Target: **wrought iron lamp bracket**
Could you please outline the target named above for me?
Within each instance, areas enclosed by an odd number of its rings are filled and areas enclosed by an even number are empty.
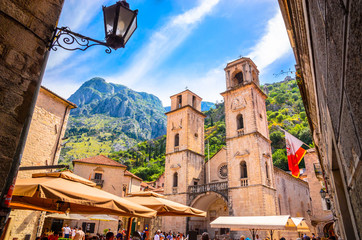
[[[112,52],[111,48],[104,42],[87,37],[77,33],[73,32],[68,28],[70,27],[63,27],[59,28],[57,27],[54,32],[54,34],[51,42],[49,46],[49,50],[57,51],[58,47],[71,51],[79,50],[84,51],[93,46],[100,45],[105,46],[107,49],[104,51],[109,54]]]

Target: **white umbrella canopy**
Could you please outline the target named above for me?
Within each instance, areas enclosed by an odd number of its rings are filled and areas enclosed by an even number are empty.
[[[300,232],[310,232],[309,226],[307,224],[304,218],[302,217],[297,217],[293,218],[293,217],[291,218],[293,222],[294,222],[297,227],[297,231]]]
[[[282,215],[278,216],[241,216],[243,217],[235,216],[231,216],[219,217],[212,222],[210,224],[212,228],[230,228],[230,230],[247,230],[251,229],[260,230],[296,230],[296,224],[292,220],[289,215]]]
[[[91,216],[90,216],[86,219],[92,220],[107,221],[118,221],[118,219],[116,219],[108,215],[93,215]]]

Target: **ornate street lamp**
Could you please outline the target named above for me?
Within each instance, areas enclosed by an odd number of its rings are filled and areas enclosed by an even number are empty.
[[[114,49],[123,48],[137,27],[137,16],[138,10],[133,11],[129,9],[129,4],[125,1],[119,1],[114,5],[107,7],[103,7],[104,19],[105,29],[105,33],[107,45]]]
[[[124,0],[116,2],[117,3],[108,7],[103,6],[105,33],[105,41],[96,40],[73,32],[67,27],[56,28],[49,48],[56,51],[58,46],[69,51],[80,50],[84,51],[90,47],[97,45],[102,45],[108,48],[104,51],[107,53],[111,53],[111,48],[115,50],[119,48],[123,48],[136,29],[137,27],[137,16],[138,10],[129,10],[129,4]]]
[[[326,193],[323,188],[322,190],[321,188],[320,193],[321,196],[323,200],[324,199],[326,198]]]

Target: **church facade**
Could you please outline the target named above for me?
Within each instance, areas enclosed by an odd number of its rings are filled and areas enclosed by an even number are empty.
[[[292,212],[304,217],[308,220],[307,212],[310,202],[308,184],[300,179],[296,179],[276,168],[273,165],[265,102],[267,97],[259,87],[259,71],[253,61],[248,58],[241,58],[227,64],[225,69],[226,81],[226,91],[220,94],[224,97],[226,132],[226,146],[206,162],[204,155],[204,120],[205,116],[201,111],[201,98],[189,90],[184,91],[171,97],[171,111],[167,113],[167,131],[164,193],[170,199],[206,211],[208,216],[204,219],[200,218],[172,218],[164,217],[163,222],[163,229],[167,231],[184,232],[192,230],[200,233],[206,231],[213,237],[226,234],[227,229],[210,229],[210,222],[220,216],[241,216],[286,215]],[[281,209],[281,204],[288,204],[287,208],[283,207],[283,213]],[[284,183],[277,186],[276,179]],[[299,206],[302,201],[305,206]],[[294,201],[297,197],[299,201]]]

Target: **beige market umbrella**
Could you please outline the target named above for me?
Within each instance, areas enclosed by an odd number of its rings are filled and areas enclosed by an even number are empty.
[[[59,172],[55,173],[47,173],[33,174],[32,179],[18,179],[15,186],[11,203],[11,208],[39,210],[62,213],[66,212],[82,214],[109,214],[121,216],[140,217],[152,217],[156,215],[155,211],[146,207],[142,206],[138,204],[96,188],[94,183],[86,179],[80,177],[70,172]]]
[[[166,196],[150,191],[140,192],[130,193],[128,199],[145,207],[150,208],[157,211],[157,216],[174,216],[195,217],[206,217],[206,212],[198,209],[169,200],[164,197]]]
[[[150,208],[157,211],[157,216],[170,216],[193,217],[206,217],[206,212],[201,210],[166,199],[165,196],[151,191],[147,191],[141,192],[130,193],[128,199],[143,206]],[[130,222],[129,225],[130,227]]]

